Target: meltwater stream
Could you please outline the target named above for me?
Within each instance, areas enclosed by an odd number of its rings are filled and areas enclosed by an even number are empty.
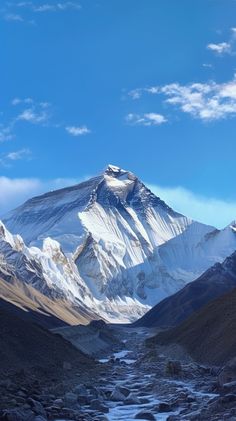
[[[186,359],[177,361],[171,360],[167,349],[154,350],[147,347],[145,340],[151,331],[118,326],[116,332],[119,341],[115,343],[114,348],[117,352],[112,353],[111,348],[105,358],[99,359],[101,371],[99,377],[94,383],[82,385],[85,389],[85,402],[80,404],[81,420],[86,421],[131,421],[135,420],[158,421],[167,421],[172,414],[175,420],[181,421],[191,419],[211,421],[215,418],[202,418],[202,414],[207,410],[218,396],[212,387],[215,382],[215,378],[208,369]],[[180,372],[174,375],[166,370],[170,362],[180,366]],[[56,419],[56,421],[71,421],[74,417],[65,419]],[[178,353],[175,348],[174,358],[178,358]],[[221,421],[222,417],[216,419]]]
[[[193,411],[197,408],[207,404],[216,394],[200,390],[199,391],[198,380],[202,380],[201,375],[198,378],[193,372],[197,367],[193,365],[183,364],[184,369],[187,375],[178,377],[169,377],[165,375],[165,366],[168,359],[166,356],[159,354],[159,358],[149,359],[148,355],[148,351],[145,347],[145,340],[150,333],[144,329],[124,329],[120,331],[124,349],[114,353],[109,358],[105,358],[98,360],[111,368],[111,375],[107,376],[107,381],[104,391],[106,395],[104,403],[109,409],[109,412],[105,414],[106,419],[110,421],[131,421],[138,419],[157,421],[167,421],[170,415],[174,415],[182,420],[182,412],[186,413],[186,408],[189,408],[189,412]],[[112,393],[116,390],[123,390],[128,391],[128,396],[120,399],[112,399]]]
[[[132,355],[134,351],[126,350],[121,351],[112,354],[112,359],[119,359],[119,363],[124,363],[124,370],[123,375],[114,382],[110,384],[111,388],[117,387],[123,387],[128,389],[134,400],[136,399],[136,403],[126,403],[122,401],[106,401],[106,403],[109,407],[109,412],[105,417],[110,421],[133,421],[136,415],[142,412],[146,412],[156,420],[161,421],[166,421],[170,414],[174,415],[179,413],[179,411],[175,412],[170,412],[163,414],[154,414],[153,408],[157,407],[160,402],[160,400],[156,398],[149,392],[142,392],[150,382],[154,376],[151,374],[142,376],[141,374],[139,379],[137,379],[137,372],[133,366],[137,359],[129,357],[130,353]],[[106,363],[111,359],[107,358],[103,358],[98,361],[102,363]],[[151,418],[145,418],[148,420]]]

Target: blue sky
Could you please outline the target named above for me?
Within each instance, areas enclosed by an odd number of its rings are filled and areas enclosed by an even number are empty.
[[[0,214],[33,194],[72,183],[98,173],[111,163],[130,170],[135,173],[176,209],[197,219],[223,227],[236,217],[236,191],[234,187],[236,176],[235,156],[236,152],[235,126],[236,122],[236,2],[232,0],[178,0],[63,0],[1,1],[0,21],[2,36],[1,57],[0,160],[1,169],[0,186],[2,194]]]

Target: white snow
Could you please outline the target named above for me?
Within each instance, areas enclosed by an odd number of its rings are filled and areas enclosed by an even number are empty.
[[[110,164],[104,174],[73,187],[60,190],[32,199],[5,217],[4,221],[7,227],[15,234],[20,234],[24,239],[26,246],[20,236],[11,235],[1,224],[0,228],[5,241],[15,250],[24,253],[28,259],[37,262],[42,270],[44,283],[50,288],[59,291],[67,298],[81,303],[108,320],[114,322],[129,322],[143,315],[149,308],[195,279],[216,262],[221,262],[236,249],[236,226],[234,221],[221,232],[212,227],[194,221],[175,212],[157,198],[131,173]]]

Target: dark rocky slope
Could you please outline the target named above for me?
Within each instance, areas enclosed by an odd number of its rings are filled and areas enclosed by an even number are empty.
[[[230,257],[226,258],[222,264],[218,263],[208,270],[196,280],[187,285],[177,293],[165,299],[154,307],[140,319],[134,323],[134,326],[147,327],[171,327],[179,324],[211,301],[221,296],[236,287],[236,251]]]
[[[236,287],[234,290],[208,304],[198,312],[194,314],[177,327],[161,333],[148,340],[148,344],[152,346],[156,344],[161,345],[177,344],[183,346],[188,353],[197,361],[212,364],[220,365],[235,357],[236,347]]]
[[[93,360],[76,349],[68,342],[60,336],[54,334],[40,326],[29,321],[23,320],[7,309],[0,308],[0,336],[1,340],[0,353],[0,372],[26,370],[32,371],[33,370],[47,372],[51,371],[54,375],[59,376],[60,372],[63,368],[64,363],[69,363],[75,368],[84,368],[85,364],[88,367],[93,365]]]

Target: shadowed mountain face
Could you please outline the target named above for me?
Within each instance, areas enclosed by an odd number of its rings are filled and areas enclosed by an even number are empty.
[[[1,338],[0,357],[0,371],[9,369],[13,370],[28,369],[40,369],[44,370],[48,369],[52,371],[56,370],[57,376],[63,368],[63,364],[66,360],[78,367],[87,364],[91,366],[93,362],[61,337],[52,333],[38,325],[22,319],[13,312],[0,307],[0,334]]]
[[[175,294],[167,298],[154,307],[139,320],[134,324],[135,326],[158,327],[176,326],[189,317],[193,313],[201,308],[213,299],[217,298],[236,287],[236,251],[221,264],[218,263],[204,273],[201,277],[187,285],[181,290]]]
[[[234,290],[211,302],[202,308],[199,312],[195,313],[176,328],[161,333],[148,341],[150,346],[157,344],[164,345],[168,345],[172,343],[176,343],[184,347],[189,354],[197,361],[213,364],[221,364],[235,357],[236,343],[236,288]]]

